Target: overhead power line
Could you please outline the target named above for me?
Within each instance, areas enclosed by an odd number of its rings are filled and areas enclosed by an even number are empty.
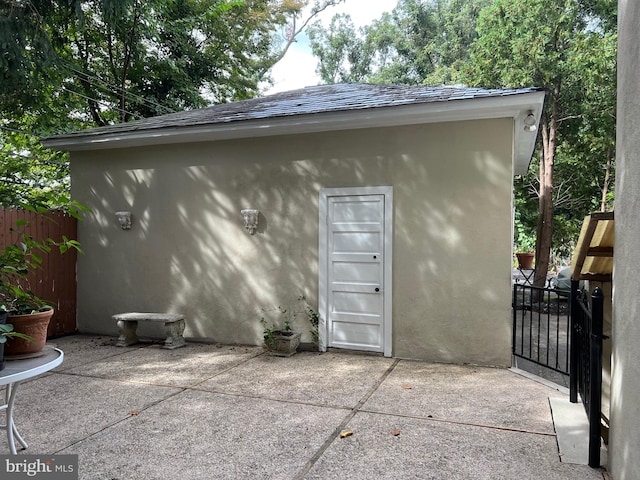
[[[36,137],[40,139],[44,138],[40,135],[36,133],[18,129],[13,128],[4,126],[5,125],[0,125],[0,129],[3,130],[27,135]]]
[[[110,106],[108,107],[123,113],[125,113],[130,115],[136,119],[140,119],[145,118],[134,113],[113,105],[109,102],[91,97],[80,93],[63,86],[61,88],[66,91],[70,93],[74,94],[86,99],[105,105]]]
[[[123,87],[114,85],[94,75],[82,71],[64,62],[62,66],[72,72],[73,72],[76,77],[81,78],[95,85],[96,82],[101,84],[107,87],[109,93],[113,94],[115,96],[119,96],[123,94],[127,97],[135,99],[147,106],[152,106],[160,109],[167,113],[174,113],[174,110],[152,100],[124,89]]]
[[[18,158],[24,158],[22,159],[37,161],[37,162],[49,165],[56,165],[58,166],[67,164],[68,162],[64,161],[60,162],[52,160],[46,160],[41,158],[35,157],[28,155],[19,154],[14,152],[2,151],[0,149],[0,154]]]

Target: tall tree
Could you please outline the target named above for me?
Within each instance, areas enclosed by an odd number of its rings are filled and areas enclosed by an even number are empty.
[[[309,30],[312,50],[318,61],[318,72],[325,83],[359,81],[402,84],[409,85],[455,83],[459,78],[461,67],[468,58],[469,47],[476,37],[475,25],[482,6],[488,4],[490,0],[400,0],[395,8],[370,25],[356,30],[349,16],[334,17],[328,29],[317,23]]]
[[[358,36],[350,14],[339,14],[333,17],[327,30],[319,23],[312,25],[308,31],[313,54],[321,59],[316,70],[323,82],[328,84],[361,82],[366,79],[371,73],[372,52],[365,40]]]
[[[41,136],[151,116],[254,96],[273,65],[282,57],[296,37],[318,13],[344,0],[1,0],[0,5],[0,43],[4,47],[0,60],[0,179],[0,203],[47,201],[68,192],[66,156],[42,148],[38,142]],[[284,28],[287,36],[279,40],[279,34]]]
[[[555,166],[560,151],[567,159],[583,148],[588,128],[601,139],[603,134],[593,130],[599,114],[608,110],[611,116],[611,92],[597,99],[599,89],[604,86],[603,81],[615,82],[610,63],[597,64],[599,58],[611,59],[611,45],[616,36],[605,31],[592,15],[593,9],[577,0],[550,1],[546,0],[496,0],[482,11],[478,24],[478,38],[471,49],[471,61],[464,77],[468,84],[489,87],[506,87],[537,86],[544,87],[548,90],[547,106],[541,120],[538,186],[538,216],[536,232],[536,266],[535,285],[544,285],[550,261],[554,219],[554,179]],[[608,138],[614,138],[613,121],[606,121]],[[584,71],[588,65],[598,66],[597,73]],[[601,153],[592,152],[594,157]]]

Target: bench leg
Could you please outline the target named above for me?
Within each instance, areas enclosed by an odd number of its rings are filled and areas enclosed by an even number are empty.
[[[129,320],[117,320],[117,326],[119,327],[120,335],[115,346],[124,347],[140,343],[136,333],[138,322]]]
[[[163,348],[168,349],[174,349],[185,346],[186,343],[183,334],[185,328],[185,324],[184,320],[180,320],[175,322],[165,322],[165,329],[167,337],[164,344]]]

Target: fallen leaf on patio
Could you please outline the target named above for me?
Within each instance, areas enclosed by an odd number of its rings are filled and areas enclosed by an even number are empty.
[[[344,430],[340,432],[340,438],[345,438],[349,436],[353,435],[353,431],[349,430]]]
[[[133,410],[128,413],[131,415],[137,415],[141,412],[137,410]]]
[[[413,388],[409,385],[402,385],[401,388],[406,389],[411,389]]]
[[[400,430],[393,429],[395,430],[391,430],[391,434],[394,436],[399,436],[401,432],[400,431]]]

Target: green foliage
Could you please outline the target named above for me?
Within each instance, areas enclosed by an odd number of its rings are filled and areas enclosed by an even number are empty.
[[[34,339],[28,335],[18,332],[14,331],[14,328],[12,324],[4,324],[0,323],[0,344],[6,343],[8,339],[13,338],[19,338],[27,341],[33,344]]]
[[[277,342],[277,336],[285,334],[288,332],[292,332],[291,322],[295,321],[295,312],[285,309],[279,306],[277,308],[282,317],[282,324],[276,323],[268,324],[264,316],[260,318],[260,322],[263,326],[263,337],[265,345],[269,348],[273,348]]]
[[[0,205],[13,206],[23,203],[59,208],[69,203],[69,167],[67,154],[46,149],[40,144],[38,137],[14,131],[0,130]],[[13,126],[22,126],[25,122],[12,122]]]
[[[39,298],[30,289],[28,279],[29,273],[41,268],[42,256],[48,254],[53,247],[58,248],[60,252],[64,253],[70,249],[75,249],[82,252],[79,243],[75,240],[71,240],[65,237],[60,241],[55,241],[50,238],[42,242],[36,240],[30,235],[26,233],[27,223],[23,221],[18,221],[15,227],[10,230],[17,234],[16,240],[11,244],[6,245],[0,252],[0,312],[5,311],[14,314],[26,314],[51,308],[44,299]],[[37,210],[33,206],[28,209]]]
[[[43,101],[32,92],[53,88],[54,98],[67,106],[69,119],[78,114],[97,125],[203,106],[211,103],[251,97],[259,90],[255,71],[270,51],[272,30],[284,21],[268,0],[234,1],[181,0],[117,1],[93,0],[83,2],[71,1],[30,0],[25,2],[12,2],[3,7],[7,29],[0,34],[0,41],[11,45],[10,53],[0,59],[0,97],[13,111],[20,106],[38,107]],[[18,41],[12,41],[14,32],[19,32]]]
[[[300,17],[301,11],[311,1],[231,0],[20,0],[0,1],[0,43],[3,53],[0,59],[0,205],[14,205],[24,202],[55,207],[65,204],[69,197],[68,155],[42,148],[39,141],[44,136],[205,106],[210,104],[248,98],[255,95],[268,70],[284,53],[276,48],[274,32]],[[316,0],[312,11],[317,13],[341,0]]]
[[[311,329],[310,332],[312,336],[312,340],[315,345],[319,345],[319,318],[320,320],[319,312],[312,307],[308,302],[304,295],[300,295],[298,298],[299,301],[304,303],[304,313],[306,314],[307,318],[311,325]]]
[[[538,197],[542,191],[540,177],[535,170],[541,167],[552,171],[553,181],[549,193],[553,208],[553,217],[542,222],[553,222],[553,232],[549,231],[555,259],[567,258],[577,237],[583,217],[589,212],[612,207],[615,141],[615,63],[616,51],[615,2],[574,0],[551,1],[547,0],[496,0],[482,11],[478,23],[478,37],[471,48],[471,60],[464,69],[463,79],[467,84],[488,87],[512,87],[533,86],[546,87],[548,95],[538,143],[539,154],[535,155],[531,170],[519,188],[516,184],[516,233],[521,226],[528,236],[536,232]]]
[[[0,59],[0,205],[14,205],[23,202],[56,208],[67,203],[69,196],[68,155],[41,147],[40,137],[206,106],[211,104],[250,98],[258,93],[261,82],[268,82],[268,71],[283,55],[312,18],[342,0],[219,0],[10,0],[0,2],[0,43],[3,53]],[[308,18],[301,17],[304,7],[311,7]],[[286,31],[285,38],[278,35],[278,31]]]
[[[298,305],[294,307],[286,308],[279,306],[269,310],[262,309],[263,314],[259,320],[263,328],[263,336],[266,347],[273,347],[277,341],[276,336],[284,333],[293,331],[292,323],[294,325],[296,318],[300,315],[305,315],[311,326],[310,334],[311,333],[314,344],[318,344],[319,313],[311,307],[304,295],[297,296]],[[279,319],[272,322],[268,322],[265,317],[272,312],[277,312]]]
[[[475,24],[482,6],[488,4],[489,0],[401,0],[392,12],[384,14],[370,25],[356,31],[349,16],[335,16],[327,30],[317,23],[309,31],[313,53],[319,59],[318,72],[324,82],[329,83],[363,81],[374,83],[404,84],[408,85],[454,83],[458,81],[461,67],[468,58],[469,47],[476,37]]]

